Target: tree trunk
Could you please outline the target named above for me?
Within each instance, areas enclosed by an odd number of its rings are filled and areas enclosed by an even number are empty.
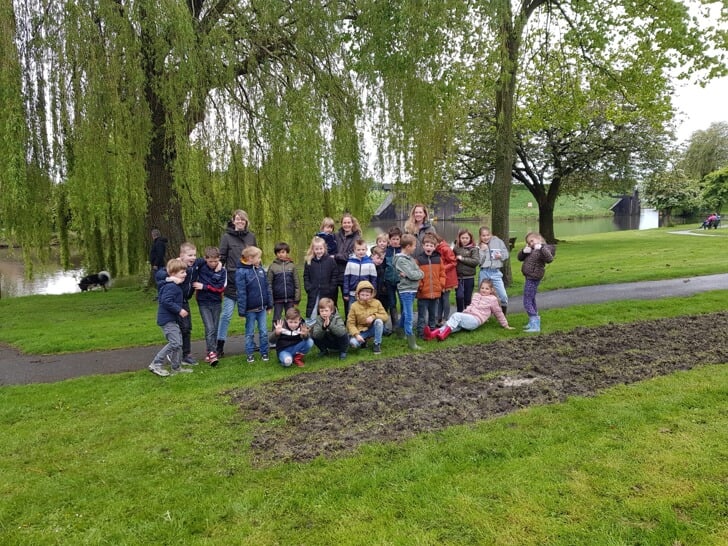
[[[496,155],[494,179],[491,196],[492,229],[494,234],[507,242],[510,236],[509,223],[510,194],[512,185],[512,172],[515,156],[515,144],[513,136],[513,119],[515,88],[518,62],[519,37],[514,28],[510,0],[503,0],[498,2],[499,33],[501,38],[500,53],[500,71],[496,87],[496,132],[495,143]],[[512,280],[510,262],[506,262],[503,268],[504,281],[508,287]]]
[[[539,229],[540,233],[548,244],[556,244],[557,242],[554,231],[554,203],[551,203],[549,199],[546,199],[543,203],[539,202]]]

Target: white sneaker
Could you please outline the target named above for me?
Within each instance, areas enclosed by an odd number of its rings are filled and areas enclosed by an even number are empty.
[[[153,373],[161,377],[165,377],[170,375],[171,374],[160,365],[162,364],[159,364],[153,363],[149,365],[148,369]]]

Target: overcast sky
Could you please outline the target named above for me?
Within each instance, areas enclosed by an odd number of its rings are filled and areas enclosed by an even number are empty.
[[[686,141],[694,131],[707,129],[712,122],[728,121],[728,76],[713,81],[704,88],[697,85],[684,85],[678,89],[674,102],[678,109],[683,112],[682,123],[678,124],[677,136],[680,141]]]

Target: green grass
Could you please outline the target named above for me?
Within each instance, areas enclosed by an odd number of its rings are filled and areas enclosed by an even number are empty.
[[[51,384],[0,387],[0,543],[9,545],[100,544],[268,545],[273,544],[721,545],[728,543],[728,367],[719,364],[612,389],[591,398],[571,398],[562,404],[531,408],[500,418],[420,436],[404,443],[368,444],[346,457],[259,467],[253,464],[248,446],[255,424],[244,420],[225,392],[340,364],[336,361],[311,359],[304,371],[244,365],[241,358],[230,358],[216,370],[202,366],[193,374],[163,380],[145,372],[88,377]],[[109,292],[0,300],[0,337],[32,345],[34,335],[45,344],[89,348],[161,342],[150,294],[116,289]],[[678,236],[659,231],[580,237],[560,245],[556,262],[550,266],[544,288],[700,274],[726,271],[725,239]],[[577,306],[546,311],[545,332],[597,325],[726,310],[726,291],[714,291],[690,297]],[[521,335],[489,323],[475,332],[451,336],[440,348]],[[384,347],[386,357],[406,351],[388,338]],[[105,333],[88,333],[100,324]]]

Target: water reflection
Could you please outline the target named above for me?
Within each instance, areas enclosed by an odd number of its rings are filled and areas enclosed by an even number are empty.
[[[66,271],[61,270],[57,256],[48,264],[36,266],[32,280],[25,278],[22,260],[17,250],[7,249],[0,249],[0,297],[13,297],[34,294],[58,294],[80,292],[77,282],[86,273],[79,267]],[[570,236],[636,229],[652,229],[660,226],[659,214],[653,209],[642,209],[641,216],[628,216],[566,220],[562,220],[554,222],[554,230],[557,238],[565,238]],[[471,230],[476,238],[479,227],[487,223],[439,221],[435,228],[450,242],[456,238],[458,230],[463,227]],[[522,241],[528,231],[538,231],[538,219],[512,217],[510,225],[511,229],[510,236]],[[290,243],[298,263],[302,263],[303,258],[313,234],[298,233],[293,235]],[[370,224],[364,228],[364,237],[370,246],[374,245],[377,234],[388,229],[395,224],[402,226],[403,222],[384,221]],[[269,264],[273,243],[259,241],[264,247],[264,264]],[[700,224],[697,219],[686,219],[672,218],[674,223]]]

